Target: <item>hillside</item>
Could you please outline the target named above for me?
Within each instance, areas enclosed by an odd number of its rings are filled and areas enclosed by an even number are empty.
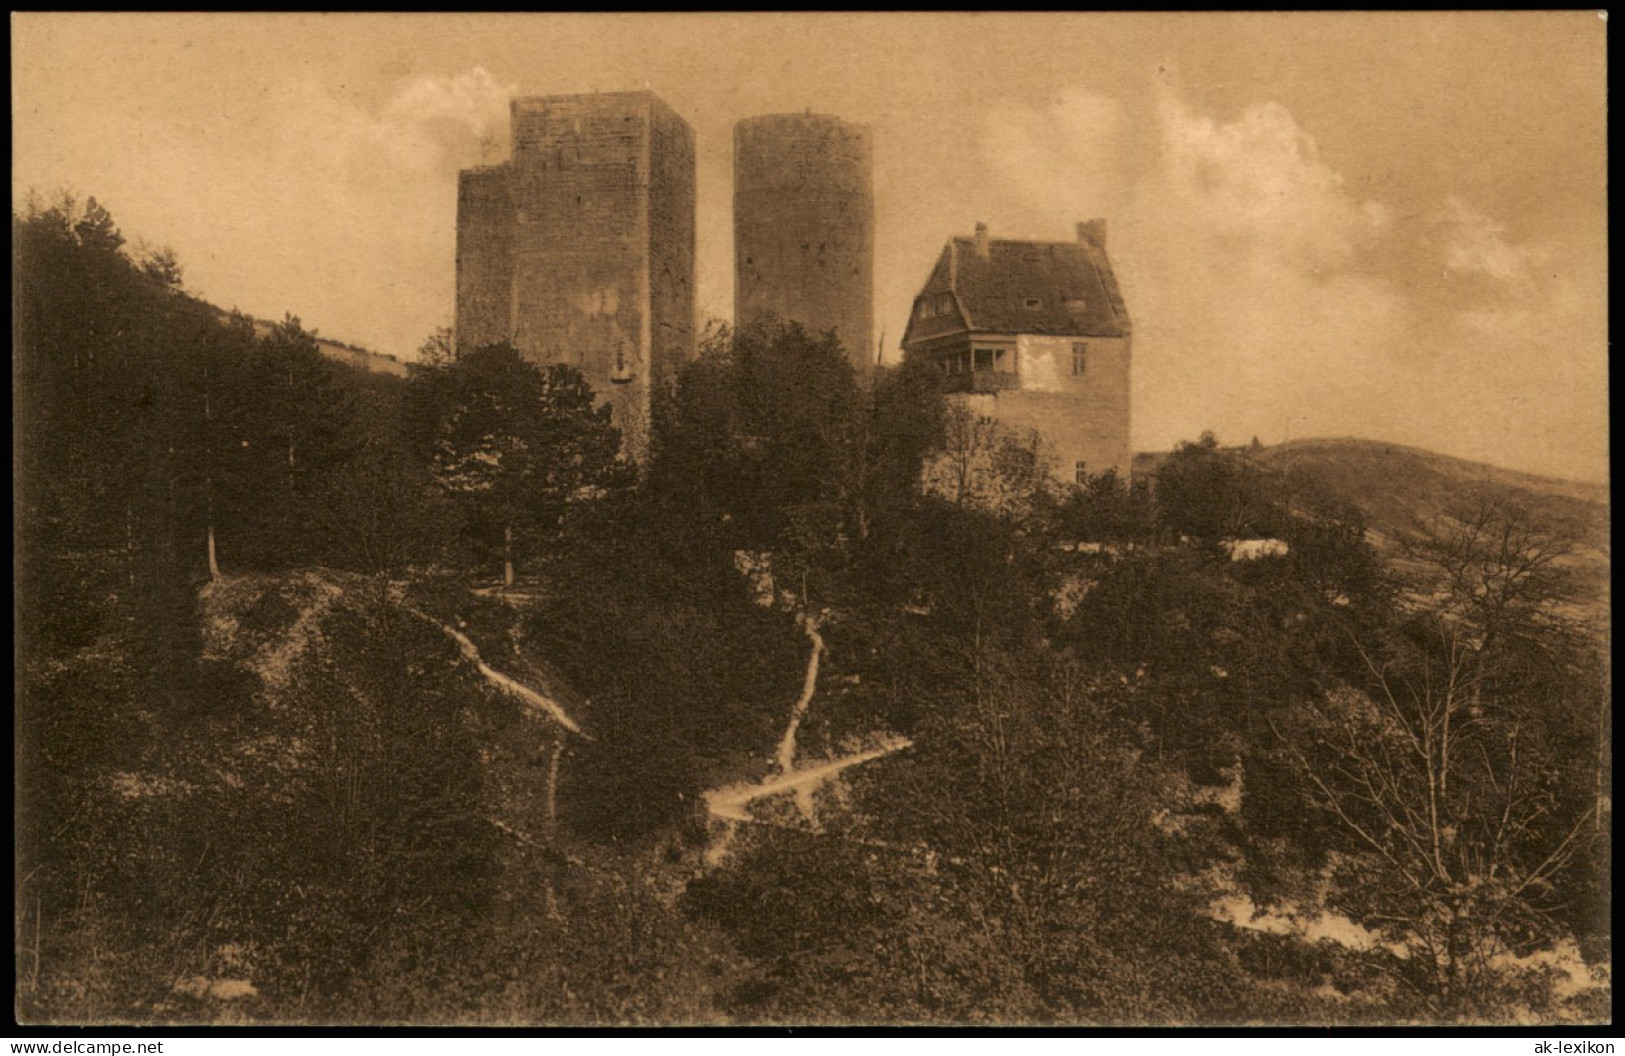
[[[1365,518],[1370,539],[1386,557],[1394,558],[1395,541],[1421,523],[1431,523],[1449,511],[1471,504],[1475,495],[1487,488],[1508,495],[1514,502],[1529,509],[1542,523],[1571,531],[1580,544],[1568,563],[1580,582],[1593,587],[1594,609],[1606,599],[1610,574],[1609,495],[1608,486],[1525,473],[1396,444],[1355,438],[1301,439],[1256,450],[1236,449],[1247,461],[1270,472],[1314,482],[1317,488],[1355,506]],[[1141,452],[1135,456],[1134,469],[1137,478],[1152,475],[1168,456],[1162,452]]]
[[[1588,537],[1607,553],[1609,488],[1605,485],[1529,474],[1397,444],[1355,438],[1301,439],[1252,451],[1238,449],[1253,463],[1275,471],[1313,475],[1327,490],[1359,507],[1370,528],[1388,538],[1411,525],[1413,518],[1434,516],[1485,486],[1503,489],[1545,513],[1583,527]],[[1136,477],[1153,474],[1166,458],[1166,452],[1139,452],[1133,462]]]
[[[321,336],[312,331],[317,348],[324,356],[357,369],[372,373],[379,373],[399,377],[408,376],[408,365],[392,355],[373,351],[351,343]],[[252,322],[256,336],[263,338],[275,329],[276,324],[255,317]],[[229,313],[216,308],[222,317],[227,317]]]
[[[183,293],[176,267],[131,259],[105,211],[68,205],[18,219],[16,462],[18,1017],[36,1022],[547,1024],[1608,1022],[1610,774],[1607,651],[1554,609],[1572,598],[1544,555],[1546,521],[1575,520],[1605,574],[1601,502],[1518,478],[1526,508],[1502,507],[1418,562],[1440,588],[1400,594],[1342,495],[1367,509],[1378,542],[1500,476],[1422,454],[1349,443],[1236,453],[1210,439],[1169,454],[1150,489],[1107,476],[1054,496],[1038,458],[1000,458],[986,496],[950,501],[919,486],[948,420],[936,372],[904,368],[863,391],[838,344],[789,327],[735,339],[681,373],[656,457],[635,476],[613,458],[620,438],[579,372],[526,363],[514,348],[482,348],[398,379],[342,368],[291,316],[264,336]],[[1221,544],[1238,538],[1286,543],[1236,561]]]
[[[1395,444],[1349,438],[1300,440],[1265,448],[1252,457],[1259,464],[1279,471],[1311,475],[1339,496],[1359,506],[1370,527],[1388,537],[1408,527],[1414,517],[1428,518],[1469,499],[1475,491],[1487,486],[1510,493],[1549,518],[1574,525],[1606,555],[1608,547],[1608,486],[1529,474]]]

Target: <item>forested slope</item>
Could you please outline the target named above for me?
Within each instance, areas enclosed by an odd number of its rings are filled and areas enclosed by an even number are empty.
[[[575,371],[536,368],[502,345],[435,356],[405,380],[344,370],[293,319],[264,337],[185,295],[171,257],[132,260],[106,212],[67,201],[14,217],[18,584],[18,1016],[49,1022],[1011,1022],[1120,1023],[1603,1021],[1610,1017],[1607,856],[1611,779],[1605,656],[1592,628],[1573,617],[1575,525],[1514,489],[1467,489],[1384,526],[1405,562],[1386,561],[1370,543],[1377,480],[1284,469],[1205,440],[1180,446],[1143,477],[1057,487],[1030,437],[964,437],[930,370],[904,366],[859,389],[837,342],[774,322],[713,334],[661,403],[651,464],[637,471],[616,458],[618,436]],[[946,448],[979,461],[953,495],[922,490],[921,465]],[[1286,544],[1240,561],[1230,543],[1252,537]]]

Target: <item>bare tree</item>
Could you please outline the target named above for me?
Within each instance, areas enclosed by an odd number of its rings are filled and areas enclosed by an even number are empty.
[[[1388,639],[1355,643],[1364,671],[1363,685],[1328,692],[1289,748],[1315,804],[1329,814],[1353,851],[1338,858],[1336,901],[1405,952],[1410,971],[1403,974],[1435,1006],[1485,1003],[1506,978],[1507,955],[1555,936],[1559,878],[1594,842],[1602,799],[1581,809],[1559,788],[1563,767],[1583,760],[1561,758],[1540,733],[1584,683],[1565,668],[1564,625],[1553,609],[1569,595],[1560,563],[1574,541],[1503,496],[1485,495],[1469,507],[1424,527],[1409,541],[1416,609]]]
[[[995,429],[992,419],[977,414],[962,402],[950,401],[945,412],[943,449],[928,469],[929,484],[932,489],[952,498],[956,505],[963,506],[974,502],[979,488],[980,479],[993,446]]]
[[[945,409],[942,447],[927,468],[927,487],[951,499],[956,505],[981,508],[1020,518],[1026,515],[1051,485],[1052,453],[1038,432],[1019,433],[965,404],[951,401]]]

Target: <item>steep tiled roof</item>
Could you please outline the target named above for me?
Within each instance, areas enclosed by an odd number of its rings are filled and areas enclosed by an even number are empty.
[[[1093,241],[1081,238],[1075,242],[1038,242],[988,239],[986,256],[978,252],[975,238],[956,237],[949,241],[920,294],[921,298],[947,293],[954,295],[959,317],[912,319],[905,343],[964,328],[977,332],[1018,333],[1092,336],[1124,336],[1131,327],[1107,253]]]

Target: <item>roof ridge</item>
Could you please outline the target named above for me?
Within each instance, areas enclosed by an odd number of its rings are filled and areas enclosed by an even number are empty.
[[[1115,320],[1127,331],[1132,330],[1132,322],[1128,315],[1115,274],[1104,248],[1092,243],[1086,244],[1080,242],[1084,247],[1086,255],[1106,295]]]
[[[988,245],[997,243],[1031,245],[1080,246],[1085,244],[1077,240],[1059,239],[1027,239],[1005,238],[988,238]],[[953,243],[975,244],[975,236],[955,235],[950,237]]]

